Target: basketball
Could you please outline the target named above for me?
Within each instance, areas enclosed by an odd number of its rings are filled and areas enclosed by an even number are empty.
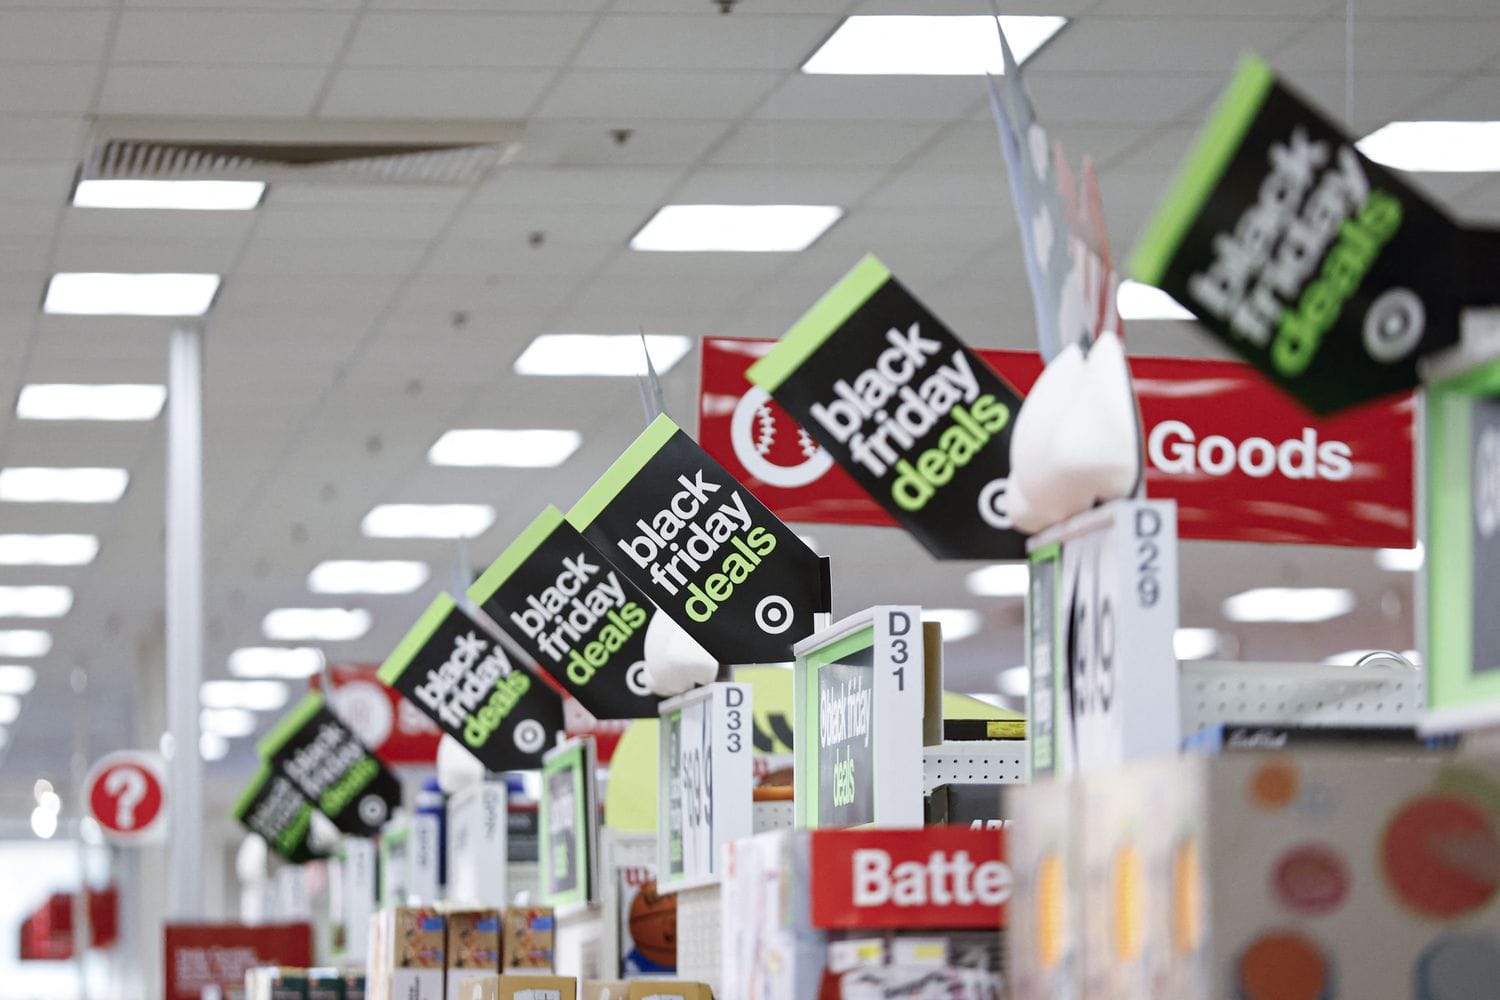
[[[631,904],[629,912],[629,929],[637,949],[647,961],[667,969],[676,969],[676,925],[677,907],[675,894],[658,894],[655,881],[643,884]]]

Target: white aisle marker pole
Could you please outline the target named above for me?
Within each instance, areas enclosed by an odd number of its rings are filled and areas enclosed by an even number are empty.
[[[171,848],[169,852],[168,917],[175,920],[200,920],[203,916],[203,799],[202,764],[199,749],[199,697],[203,650],[203,555],[201,331],[190,326],[173,330],[170,346],[167,439],[166,551],[166,689],[168,730],[172,735],[173,751],[168,770]]]

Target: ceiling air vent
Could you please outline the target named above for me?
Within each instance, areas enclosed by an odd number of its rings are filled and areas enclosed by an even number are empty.
[[[448,122],[179,119],[119,118],[96,120],[81,179],[242,180],[364,184],[411,184],[468,185],[513,156],[522,129],[518,123],[458,123]]]

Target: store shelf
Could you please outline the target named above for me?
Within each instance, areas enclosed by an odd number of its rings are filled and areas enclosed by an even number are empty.
[[[678,977],[688,980],[707,983],[716,995],[722,995],[721,980],[721,888],[715,884],[682,890],[677,893],[677,947]]]
[[[791,829],[795,822],[795,807],[793,801],[768,801],[754,803],[752,816],[754,833],[758,834],[779,829]]]
[[[997,740],[993,741],[950,741],[937,746],[924,747],[924,794],[930,794],[935,787],[944,784],[1008,784],[1025,782],[1027,775],[1029,746],[1025,740]]]
[[[1419,671],[1319,664],[1186,661],[1181,666],[1181,725],[1184,738],[1220,723],[1312,725],[1316,726],[1365,725],[1415,726],[1426,700],[1424,675]]]

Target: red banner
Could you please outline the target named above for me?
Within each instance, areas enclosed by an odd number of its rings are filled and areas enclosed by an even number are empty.
[[[334,686],[332,702],[338,716],[379,759],[388,765],[406,765],[433,766],[442,731],[427,716],[393,689],[382,684],[377,677],[378,665],[352,664],[333,664],[328,671]],[[309,681],[314,690],[321,689],[321,677],[315,674]]]
[[[243,991],[245,971],[256,966],[275,965],[303,968],[313,965],[311,926],[306,923],[253,926],[235,924],[168,924],[164,930],[165,1000],[200,1000],[206,987],[215,986],[226,996]]]
[[[1148,496],[1177,500],[1180,538],[1401,548],[1414,545],[1413,488],[1413,396],[1404,393],[1322,418],[1311,415],[1247,365],[1235,362],[1166,358],[1132,358],[1131,368],[1144,422]],[[772,341],[706,337],[702,343],[702,373],[699,401],[699,443],[777,515],[791,522],[886,525],[894,523],[778,405],[744,379],[745,368],[772,348]],[[1024,394],[1043,368],[1039,356],[1029,352],[988,350],[979,352],[1001,377]]]
[[[811,832],[812,918],[813,926],[838,929],[869,928],[1000,928],[1005,922],[1005,906],[1012,892],[1012,873],[1004,858],[1004,830],[952,826],[931,826],[916,830],[886,830],[866,829],[820,830]]]

